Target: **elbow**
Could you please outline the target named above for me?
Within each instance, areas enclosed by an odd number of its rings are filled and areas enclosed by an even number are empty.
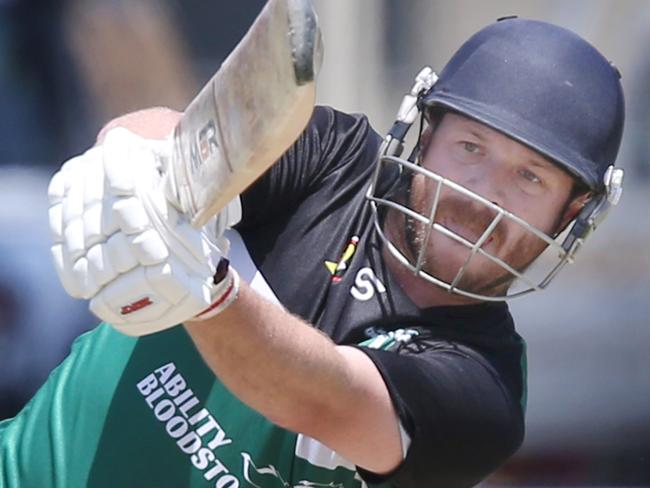
[[[268,420],[275,425],[289,431],[304,434],[313,437],[318,437],[319,427],[325,423],[324,419],[329,417],[322,405],[309,404],[308,402],[297,402],[293,408],[281,411],[271,412],[265,415]]]

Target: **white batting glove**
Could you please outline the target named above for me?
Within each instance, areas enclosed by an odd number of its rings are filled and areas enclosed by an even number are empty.
[[[75,298],[90,299],[90,308],[93,313],[125,334],[137,336],[160,331],[192,318],[206,318],[224,309],[236,296],[238,281],[236,274],[222,258],[227,251],[228,242],[222,235],[225,227],[238,222],[241,212],[238,199],[200,230],[193,229],[186,217],[169,203],[163,191],[162,172],[171,151],[171,140],[161,141],[146,140],[121,127],[110,131],[102,144],[65,163],[52,179],[49,188],[50,207],[49,216],[54,245],[51,250],[58,275],[66,291]]]

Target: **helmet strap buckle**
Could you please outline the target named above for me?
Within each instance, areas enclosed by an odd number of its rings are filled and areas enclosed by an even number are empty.
[[[603,192],[593,197],[581,211],[577,217],[573,226],[562,246],[567,253],[567,260],[572,262],[578,250],[595,229],[602,223],[613,206],[617,205],[622,195],[623,189],[622,187],[624,175],[624,170],[610,165],[604,174],[603,181],[605,189]]]
[[[403,98],[397,113],[396,119],[385,138],[380,150],[380,156],[392,156],[399,157],[403,150],[404,140],[409,130],[421,112],[420,103],[420,99],[434,86],[438,79],[438,77],[431,67],[425,66],[416,76],[414,82],[409,92]]]

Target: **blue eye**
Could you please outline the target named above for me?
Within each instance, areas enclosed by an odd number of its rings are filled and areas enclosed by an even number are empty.
[[[479,152],[479,146],[476,144],[471,142],[465,141],[462,144],[465,151],[469,152],[470,153],[475,153]]]
[[[520,170],[520,175],[528,181],[535,184],[541,184],[542,180],[534,173],[526,169]]]

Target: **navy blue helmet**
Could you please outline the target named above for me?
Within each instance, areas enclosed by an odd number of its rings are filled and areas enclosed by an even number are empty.
[[[443,106],[483,123],[533,148],[568,171],[596,193],[604,190],[603,179],[607,168],[614,164],[621,140],[624,120],[624,99],[618,70],[589,43],[569,30],[544,22],[511,17],[502,19],[482,29],[465,42],[450,60],[441,73],[438,81],[422,100],[424,107]]]
[[[438,77],[429,66],[420,71],[409,93],[404,97],[395,122],[384,140],[375,176],[367,194],[375,214],[375,226],[389,253],[414,274],[451,292],[481,300],[502,300],[545,288],[566,264],[572,262],[585,241],[618,202],[622,192],[623,170],[614,166],[621,140],[624,120],[624,99],[618,70],[585,40],[568,30],[545,22],[508,17],[487,26],[467,40],[453,56]],[[576,190],[590,189],[591,196],[564,232],[545,233],[506,209],[463,186],[417,164],[417,157],[422,147],[418,144],[407,160],[400,158],[406,133],[421,113],[428,115],[431,123],[440,109],[454,111],[491,127],[539,152],[581,182]],[[475,243],[469,241],[436,219],[443,188],[488,209],[494,217]],[[522,228],[545,244],[547,250],[532,264],[517,268],[483,247],[500,221]],[[426,267],[426,250],[432,233],[437,233],[468,248],[468,258],[451,279],[437,274],[435,267]],[[468,264],[479,255],[504,269],[508,277],[508,289],[486,291],[466,286],[463,281]],[[404,191],[384,191],[381,186],[386,174],[390,176],[386,181],[398,181],[395,188],[408,191],[408,185],[414,175],[424,178],[436,189],[430,208],[416,212],[404,197]],[[388,212],[397,212],[424,228],[424,234],[408,248],[391,235],[384,234],[381,219]]]

